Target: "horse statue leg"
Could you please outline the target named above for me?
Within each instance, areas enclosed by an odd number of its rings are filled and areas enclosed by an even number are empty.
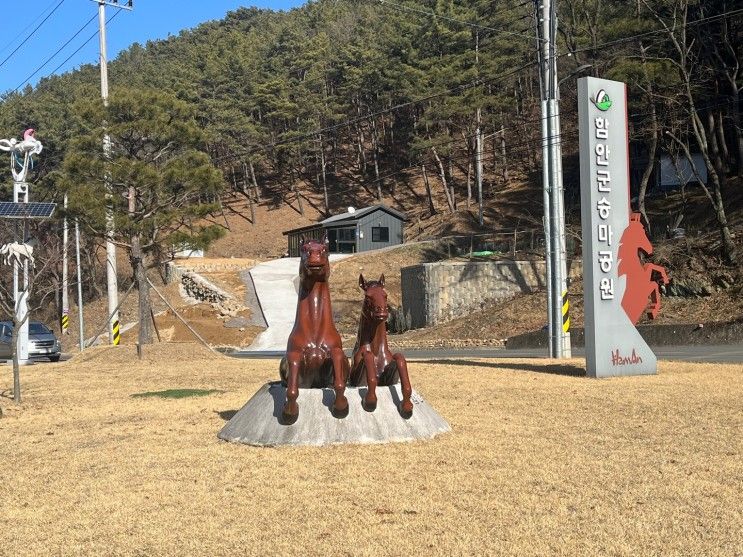
[[[341,347],[336,347],[331,350],[331,357],[333,365],[333,386],[335,393],[335,398],[332,409],[333,416],[337,418],[344,418],[348,415],[349,409],[347,398],[344,395],[346,383],[349,375],[349,363]]]
[[[648,280],[652,280],[652,273],[655,272],[659,273],[661,277],[661,282],[665,285],[669,284],[670,280],[664,267],[652,263],[648,263],[644,268],[648,273]]]
[[[405,357],[400,353],[393,354],[393,360],[397,367],[399,374],[403,399],[399,407],[399,411],[403,418],[407,419],[411,417],[413,412],[413,405],[411,400],[412,390]]]
[[[376,365],[374,354],[370,351],[363,352],[363,359],[362,364],[366,374],[367,392],[362,402],[362,407],[368,412],[372,412],[376,409],[377,403],[376,388],[378,384]]]
[[[299,407],[297,401],[299,390],[299,376],[302,354],[298,351],[287,352],[286,359],[286,381],[287,385],[286,396],[287,399],[282,412],[282,423],[286,425],[291,425],[297,421],[299,413]]]
[[[647,313],[648,318],[652,320],[656,318],[659,312],[660,308],[660,293],[658,284],[655,282],[651,282],[651,288],[652,288],[650,293],[651,305]]]

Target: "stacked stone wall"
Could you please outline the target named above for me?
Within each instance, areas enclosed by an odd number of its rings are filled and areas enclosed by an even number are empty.
[[[483,262],[441,262],[424,264],[401,269],[401,278],[403,311],[409,318],[411,328],[419,328],[439,324],[482,308],[484,304],[491,300],[510,298],[517,294],[533,292],[545,287],[545,265],[543,261],[517,261],[504,260]],[[580,263],[571,264],[571,277],[580,274]]]

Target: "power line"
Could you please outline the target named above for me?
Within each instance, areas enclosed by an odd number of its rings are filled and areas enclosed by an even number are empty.
[[[24,84],[31,80],[37,73],[53,59],[83,31],[97,16],[94,14],[85,24],[78,29],[72,37],[71,37],[60,47],[39,66],[20,84],[14,90],[14,92],[21,88]]]
[[[100,33],[97,29],[93,34],[92,34],[74,51],[63,61],[48,74],[46,75],[53,75],[73,57],[85,47],[92,40]],[[117,17],[117,16],[122,10],[118,10],[107,20],[107,24]],[[25,81],[14,90],[14,92],[19,90],[28,80]],[[42,67],[52,59],[56,54],[56,53],[41,65]],[[89,21],[85,26],[89,25]],[[94,18],[97,16],[93,16],[93,20]]]
[[[423,15],[448,21],[472,28],[485,30],[526,38],[533,41],[536,37],[533,35],[528,35],[524,34],[477,24],[456,19],[438,14],[434,12],[418,9],[403,5],[390,2],[387,0],[375,0],[379,3],[397,10]]]
[[[38,30],[56,11],[64,2],[66,0],[60,0],[54,8],[33,30],[7,57],[0,63],[0,68],[34,35]]]
[[[306,139],[355,124],[386,113],[394,112],[406,107],[416,105],[436,98],[463,91],[514,75],[535,65],[537,62],[530,62],[515,69],[493,77],[477,80],[437,93],[432,94],[410,101],[398,104],[388,108],[373,112],[336,124],[297,136],[254,147],[250,150],[246,150],[218,158],[216,162],[251,154],[254,150],[265,150],[286,144],[292,143]]]
[[[48,6],[34,19],[20,31],[4,46],[0,49],[0,53],[5,52],[8,48],[14,44],[16,40],[20,37],[40,19],[44,16],[44,15],[54,4],[56,0],[52,0]]]
[[[662,28],[642,33],[609,41],[595,45],[573,50],[557,55],[558,57],[567,56],[577,53],[595,50],[608,46],[612,46],[626,42],[630,42],[643,37],[667,31]],[[739,8],[722,13],[698,19],[678,26],[677,29],[683,29],[710,21],[730,16],[737,15],[743,12],[743,8]]]

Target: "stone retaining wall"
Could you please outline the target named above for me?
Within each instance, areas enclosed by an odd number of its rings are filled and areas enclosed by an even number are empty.
[[[520,261],[503,260],[482,262],[439,262],[401,268],[402,306],[411,327],[418,328],[435,325],[479,309],[490,300],[508,298],[521,293],[527,293],[543,288],[545,284],[545,265],[543,261]],[[570,267],[570,276],[580,275],[580,263],[574,262]]]
[[[210,303],[219,313],[220,317],[225,318],[235,317],[246,307],[228,293],[218,287],[191,269],[186,269],[170,262],[167,269],[167,276],[168,282],[179,281],[182,296],[191,298],[197,302]]]

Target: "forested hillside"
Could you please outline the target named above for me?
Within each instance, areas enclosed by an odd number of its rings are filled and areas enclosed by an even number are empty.
[[[3,137],[17,136],[24,127],[35,127],[46,148],[36,168],[34,197],[60,200],[62,189],[70,194],[70,212],[82,218],[84,234],[92,249],[104,233],[101,207],[90,209],[90,181],[102,182],[102,166],[85,163],[96,157],[94,144],[76,140],[101,134],[103,121],[137,123],[123,130],[116,156],[140,160],[115,182],[118,226],[129,236],[137,235],[145,261],[155,266],[164,255],[163,243],[193,237],[206,244],[220,234],[194,224],[220,205],[219,185],[208,179],[208,188],[199,194],[197,184],[188,185],[189,196],[180,197],[182,183],[164,165],[202,164],[191,156],[201,150],[222,174],[221,188],[244,196],[248,213],[258,204],[274,206],[289,202],[303,213],[305,193],[320,197],[322,213],[382,198],[391,202],[412,178],[425,189],[420,203],[422,215],[476,214],[475,142],[478,125],[485,137],[483,198],[486,210],[504,199],[495,193],[515,191],[509,202],[522,207],[528,226],[540,227],[541,112],[534,2],[527,0],[398,0],[316,0],[287,13],[245,8],[165,40],[131,47],[110,64],[111,95],[118,114],[96,112],[90,107],[100,104],[98,66],[87,65],[72,73],[43,79],[37,87],[5,95],[0,106],[0,127]],[[558,66],[561,78],[562,130],[568,221],[577,224],[577,138],[575,78],[588,75],[627,81],[630,95],[629,116],[634,162],[636,208],[644,214],[656,237],[683,220],[685,210],[695,214],[694,229],[717,236],[709,254],[725,265],[738,265],[733,215],[739,206],[743,158],[740,91],[743,86],[743,10],[733,1],[651,0],[563,0],[558,3],[559,25]],[[652,193],[653,164],[662,152],[682,157],[701,152],[709,178],[705,188],[691,187],[667,209],[657,200],[655,213],[649,212],[645,194]],[[197,123],[201,134],[190,136],[176,158],[154,156],[179,142],[162,131],[179,123],[161,115],[135,115],[143,107],[130,99],[150,98],[153,105]],[[142,216],[170,199],[199,206],[155,225]],[[158,182],[168,194],[151,193],[147,184],[152,167],[164,171]],[[177,236],[152,232],[180,228]],[[92,295],[100,278],[94,278],[88,288]],[[483,230],[499,227],[491,218]]]

